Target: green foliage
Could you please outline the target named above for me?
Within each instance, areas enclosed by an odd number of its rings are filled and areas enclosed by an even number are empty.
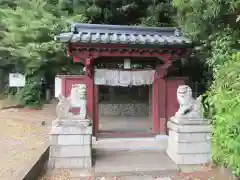
[[[20,102],[24,105],[26,105],[33,108],[40,108],[42,106],[41,93],[41,82],[40,80],[35,78],[31,78],[27,77],[26,84],[21,90],[18,95],[20,98]]]
[[[240,175],[240,93],[240,52],[236,52],[229,56],[225,63],[223,63],[222,68],[216,73],[217,79],[215,80],[209,95],[209,99],[214,105],[215,110],[213,132],[213,160],[218,164],[222,166],[226,166],[232,169],[234,174],[238,176]]]
[[[235,175],[240,176],[240,104],[240,98],[239,94],[240,90],[240,60],[239,45],[240,33],[238,19],[240,8],[240,0],[210,0],[206,1],[200,0],[173,0],[173,5],[177,11],[176,19],[179,25],[188,36],[202,44],[201,53],[206,60],[207,65],[212,68],[213,81],[208,93],[205,94],[207,97],[204,103],[207,110],[206,113],[208,117],[211,116],[213,127],[213,158],[214,162],[221,166],[226,166],[232,169]]]
[[[216,34],[214,39],[212,39],[211,44],[211,52],[210,56],[207,61],[208,63],[212,68],[215,73],[213,74],[215,79],[217,80],[220,77],[216,76],[218,75],[218,71],[222,69],[224,64],[225,63],[229,61],[227,60],[231,58],[230,57],[235,50],[234,47],[237,43],[237,39],[238,37],[235,31],[229,28],[227,28],[222,31]]]
[[[54,76],[57,74],[77,74],[81,73],[82,65],[78,64],[70,64],[71,60],[64,56],[65,50],[64,45],[55,43],[53,36],[65,30],[69,29],[69,23],[74,22],[99,23],[134,25],[137,24],[142,24],[150,26],[156,26],[171,25],[172,21],[170,15],[173,9],[167,0],[156,1],[142,0],[117,0],[113,1],[105,0],[33,0],[29,1],[17,0],[7,1],[9,0],[0,0],[0,53],[0,67],[4,72],[6,77],[9,72],[20,72],[25,74],[27,78],[27,85],[21,90],[20,95],[25,105],[37,104],[41,105],[40,99],[42,91],[39,90],[44,80],[48,84],[54,84]],[[33,85],[30,84],[34,81]]]
[[[0,64],[3,68],[10,64],[12,66],[11,71],[24,73],[27,78],[27,83],[20,93],[24,104],[32,106],[32,105],[41,104],[40,98],[41,96],[41,92],[40,88],[42,84],[41,79],[46,79],[45,76],[53,71],[60,72],[62,67],[59,65],[64,65],[63,61],[67,59],[64,56],[65,49],[63,45],[55,42],[53,36],[69,28],[69,22],[77,18],[80,22],[85,20],[83,16],[74,16],[70,17],[61,15],[61,12],[49,4],[41,0],[33,0],[31,1],[16,1],[16,8],[2,8],[0,11],[0,22],[2,26],[1,32],[0,51],[8,58],[8,62],[6,63],[4,58],[0,59]],[[54,74],[52,72],[52,79],[54,78]],[[58,67],[58,70],[54,70]]]
[[[213,76],[214,80],[212,85],[207,95],[208,96],[207,101],[210,106],[210,111],[212,116],[213,128],[213,159],[215,163],[221,166],[225,166],[231,169],[236,176],[240,176],[240,93],[240,53],[238,49],[239,32],[233,29],[227,28],[219,32],[215,35],[211,42],[211,54],[207,61],[213,70]]]
[[[200,0],[173,0],[173,6],[177,8],[176,20],[183,29],[186,34],[194,39],[202,40],[206,40],[209,35],[213,35],[215,32],[223,29],[228,26],[236,27],[238,26],[234,26],[236,23],[237,12],[239,12],[240,8],[240,0],[210,0],[206,1]]]
[[[111,24],[130,25],[141,24],[149,26],[162,26],[166,25],[168,26],[172,24],[172,20],[171,15],[173,10],[171,4],[166,0],[158,0],[160,1],[152,0],[116,0],[112,1],[108,0],[59,0],[59,5],[60,9],[69,13],[69,14],[73,14],[80,13],[84,14],[91,23],[99,24]]]
[[[171,26],[174,24],[172,16],[174,15],[174,11],[173,7],[169,3],[169,1],[162,1],[158,2],[154,1],[153,3],[149,5],[146,12],[146,16],[145,16],[141,19],[141,23],[142,25],[151,26],[159,26],[157,27],[163,26],[167,26],[165,27]]]

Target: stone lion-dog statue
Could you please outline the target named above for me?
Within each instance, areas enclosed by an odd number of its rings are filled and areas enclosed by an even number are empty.
[[[56,113],[58,118],[65,118],[69,116],[70,114],[70,109],[73,107],[79,107],[80,109],[79,115],[83,117],[84,119],[86,116],[86,85],[84,84],[74,84],[71,89],[70,96],[69,95],[66,99],[63,95],[60,94],[58,97],[59,102],[58,103],[56,109]]]
[[[191,117],[198,118],[202,117],[202,111],[201,113],[202,107],[202,97],[200,96],[196,99],[195,100],[192,96],[192,90],[189,86],[185,85],[180,85],[177,90],[177,99],[179,104],[179,108],[175,115],[176,116],[187,117]]]

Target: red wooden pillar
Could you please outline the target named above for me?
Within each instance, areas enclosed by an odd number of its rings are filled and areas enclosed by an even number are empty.
[[[91,58],[86,58],[85,60],[84,58],[85,70],[85,75],[86,75],[88,79],[87,84],[87,100],[88,98],[87,105],[88,110],[89,108],[89,113],[88,115],[92,122],[93,133],[95,136],[96,118],[96,109],[95,104],[97,99],[98,102],[98,98],[96,99],[97,95],[95,98],[95,90],[96,88],[94,86],[94,78],[93,69],[91,61],[94,60]],[[98,109],[98,106],[97,107]]]
[[[156,67],[156,71],[154,75],[154,81],[152,85],[152,90],[151,88],[152,92],[151,95],[152,101],[151,99],[152,105],[151,105],[152,107],[152,131],[158,133],[159,131],[159,123],[158,118],[159,114],[158,109],[159,105],[158,98],[159,100],[158,85],[158,74],[157,69]]]
[[[97,132],[98,134],[99,126],[99,89],[97,85],[94,85],[94,92],[93,96],[94,100],[94,106],[93,121],[93,134],[95,137]]]
[[[149,118],[150,116],[152,120],[152,87],[150,84],[149,89]]]
[[[166,93],[167,95],[167,89],[166,82],[164,78],[167,72],[169,66],[170,68],[171,64],[172,63],[167,63],[163,65],[161,64],[157,64],[155,76],[153,84],[153,90],[152,92],[153,96],[152,101],[153,99],[153,109],[152,114],[153,112],[153,120],[152,118],[153,124],[153,132],[157,132],[161,134],[165,134],[167,133],[166,124],[166,112],[167,98]]]
[[[160,76],[159,82],[160,80],[159,94],[160,98],[159,99],[159,119],[160,125],[159,130],[160,134],[166,134],[167,130],[166,125],[167,120],[166,117],[166,108],[167,102],[166,104],[167,98],[167,89],[165,78]],[[163,69],[160,69],[160,71],[162,70],[163,72]]]

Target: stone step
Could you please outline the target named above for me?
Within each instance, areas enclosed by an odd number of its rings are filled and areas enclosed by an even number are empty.
[[[143,151],[110,151],[106,152],[98,151],[93,158],[95,162],[93,168],[89,169],[65,169],[70,176],[71,174],[71,179],[83,177],[87,177],[91,176],[98,177],[122,177],[120,178],[127,177],[139,177],[139,180],[148,180],[145,178],[151,176],[164,178],[174,176],[179,173],[179,169],[177,165],[168,157],[164,151],[158,151],[150,150],[146,151],[142,150]],[[52,173],[57,174],[55,173],[64,169],[53,169]]]
[[[93,150],[96,151],[126,151],[131,150],[129,151],[148,150],[166,150],[167,148],[168,140],[168,136],[164,135],[157,135],[159,136],[148,138],[109,138],[97,140],[96,141],[93,137],[92,146]]]
[[[170,176],[175,174],[180,171],[177,166],[167,155],[164,151],[147,150],[147,151],[144,150],[140,151],[120,151],[96,152],[95,158],[95,174],[99,176],[105,176],[103,175],[112,176],[138,176],[136,175],[142,176],[146,175],[159,176],[165,176],[163,177]]]

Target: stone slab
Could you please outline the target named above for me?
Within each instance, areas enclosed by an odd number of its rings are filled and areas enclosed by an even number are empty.
[[[62,175],[63,173],[71,176],[71,180],[75,178],[80,178],[82,180],[87,179],[89,177],[94,177],[94,168],[88,168],[80,169],[72,168],[74,169],[68,168],[64,169],[65,170],[61,169],[55,169],[49,170],[47,171],[47,175],[50,176],[58,177]]]
[[[197,133],[192,132],[188,133],[180,133],[170,130],[169,133],[169,138],[175,141],[176,142],[200,142],[207,141],[211,140],[211,133],[207,133],[203,132]]]
[[[90,125],[91,123],[92,122],[88,119],[78,119],[68,118],[70,117],[67,118],[54,120],[52,123],[52,126],[56,126],[59,127],[57,126],[70,127],[78,127],[82,128],[84,125],[85,127]]]
[[[149,175],[156,176],[160,176],[164,177],[174,175],[179,172],[178,166],[168,157],[164,151],[154,151],[148,150],[150,151],[124,151],[126,152],[121,151],[109,152],[111,151],[106,152],[102,152],[96,151],[95,175],[98,176],[140,176]]]
[[[209,154],[201,154],[203,153],[197,154],[180,154],[173,152],[169,149],[167,151],[168,156],[177,164],[180,165],[190,165],[205,164],[210,162],[211,160],[211,154],[207,153]]]
[[[169,138],[168,145],[168,149],[172,150],[174,152],[184,154],[201,153],[205,154],[206,153],[210,153],[211,151],[211,141],[199,142],[187,142],[181,143],[174,141]]]
[[[58,146],[54,145],[56,146],[50,146],[50,157],[65,157],[63,158],[72,157],[86,157],[91,156],[91,147],[89,145],[79,146]]]
[[[204,153],[196,154],[198,153],[194,154],[179,154],[170,150],[169,148],[167,151],[168,156],[177,164],[180,165],[190,165],[205,164],[210,162],[211,160],[211,155],[210,153],[202,154]]]
[[[84,127],[85,128],[73,127],[57,127],[53,126],[51,129],[50,134],[61,135],[65,134],[63,135],[79,134],[77,135],[82,134],[87,134],[91,135],[92,133],[92,126]]]
[[[93,150],[95,149],[99,151],[127,151],[150,150],[166,150],[168,145],[168,136],[162,135],[158,135],[158,138],[153,137],[149,138],[105,138],[98,141],[93,141],[92,146]]]
[[[51,158],[49,159],[49,163],[52,167],[53,169],[57,168],[55,169],[76,169],[91,168],[92,166],[92,161],[91,157],[82,157],[80,158]]]
[[[168,129],[172,130],[176,132],[183,133],[189,133],[187,132],[191,133],[195,132],[195,133],[199,132],[198,133],[204,132],[202,133],[210,133],[212,132],[211,125],[184,125],[179,125],[171,121],[170,120],[167,124]]]
[[[91,145],[92,140],[91,139],[91,135],[51,135],[50,138],[50,143],[53,145]]]
[[[161,172],[154,171],[149,173],[152,175],[144,175],[140,173],[138,174],[140,175],[131,175],[134,173],[122,174],[117,174],[117,176],[109,176],[109,174],[108,173],[103,176],[100,175],[100,176],[94,173],[94,169],[67,169],[63,171],[58,169],[54,169],[50,174],[47,175],[52,176],[60,177],[63,173],[71,175],[70,179],[73,180],[85,180],[89,179],[96,180],[115,180],[119,179],[124,180],[172,180],[169,176],[173,175],[176,173],[172,174],[170,172],[170,174],[163,171]]]
[[[175,123],[181,125],[205,125],[209,124],[209,123],[208,119],[200,118],[201,117],[197,118],[184,117],[180,117],[173,116],[170,120]]]

